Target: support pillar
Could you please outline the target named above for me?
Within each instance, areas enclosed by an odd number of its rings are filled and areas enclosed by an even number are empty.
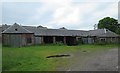
[[[113,41],[111,36],[111,44],[114,40]]]
[[[76,41],[79,41],[79,37],[76,37]]]
[[[45,43],[44,42],[44,37],[42,35],[41,40],[41,44]]]
[[[53,39],[53,43],[56,43],[56,37],[54,35]]]
[[[64,44],[66,44],[66,37],[64,35]]]

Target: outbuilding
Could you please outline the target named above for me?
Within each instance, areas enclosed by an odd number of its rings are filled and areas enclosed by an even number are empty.
[[[3,45],[8,46],[19,47],[23,46],[30,45],[34,44],[34,33],[24,28],[16,23],[14,25],[9,27],[4,31],[2,33],[2,41]]]
[[[20,47],[29,45],[38,44],[47,44],[56,43],[58,42],[63,43],[69,45],[86,44],[103,43],[118,43],[119,36],[113,32],[107,29],[99,29],[86,31],[84,30],[76,30],[60,29],[49,29],[45,27],[40,26],[36,27],[32,26],[22,26],[16,23],[10,26],[5,25],[6,28],[3,27],[4,30],[2,32],[2,41],[3,45],[8,46],[16,47]]]

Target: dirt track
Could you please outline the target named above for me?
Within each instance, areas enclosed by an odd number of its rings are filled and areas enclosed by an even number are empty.
[[[69,66],[66,68],[61,68],[58,70],[62,70],[63,72],[63,70],[67,71],[65,70],[70,71],[116,71],[118,70],[117,66],[118,68],[118,49],[116,48],[112,48],[114,49],[109,49],[100,51],[96,53],[92,53],[92,54],[86,52],[82,53],[80,52],[82,51],[78,51],[70,54],[74,55],[70,58],[69,59],[69,63],[68,61],[69,65],[68,63]]]

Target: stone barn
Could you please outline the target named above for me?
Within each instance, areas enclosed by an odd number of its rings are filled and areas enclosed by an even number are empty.
[[[44,44],[48,44],[60,42],[68,45],[76,45],[77,43],[78,38],[79,36],[83,36],[86,37],[87,33],[87,31],[74,30],[60,29],[51,29],[43,28],[45,29],[41,28],[38,28],[34,29],[36,28],[24,27],[27,29],[32,31],[33,33],[34,31],[35,44],[39,44],[43,43]]]
[[[34,33],[33,33],[19,25],[15,23],[14,25],[8,28],[2,33],[2,37],[3,41],[2,40],[3,45],[8,46],[19,47],[23,46],[30,45],[34,44]]]
[[[86,44],[103,43],[117,43],[118,41],[119,36],[113,32],[109,31],[111,30],[105,29],[99,29],[86,31],[84,30],[76,30],[60,29],[49,29],[45,27],[39,26],[38,27],[32,26],[24,26],[18,25],[16,22],[15,24],[10,26],[4,25],[6,26],[2,28],[4,29],[2,32],[2,41],[3,45],[8,46],[19,47],[36,44],[47,44],[56,43],[58,42],[63,43],[69,45]]]
[[[92,38],[93,36],[94,42],[99,43],[118,43],[119,36],[115,33],[107,29],[99,29],[95,30],[91,30],[90,29],[89,34]]]

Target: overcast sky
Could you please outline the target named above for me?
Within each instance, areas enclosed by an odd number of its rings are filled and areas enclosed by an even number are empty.
[[[22,25],[32,25],[36,26],[41,25],[50,28],[56,28],[65,27],[69,29],[73,29],[88,30],[93,29],[94,24],[97,24],[99,20],[105,17],[112,17],[118,19],[118,0],[83,0],[28,0],[21,0],[21,2],[17,0],[2,0],[2,23],[5,24],[9,24],[18,23]],[[0,5],[1,7],[1,3]]]

